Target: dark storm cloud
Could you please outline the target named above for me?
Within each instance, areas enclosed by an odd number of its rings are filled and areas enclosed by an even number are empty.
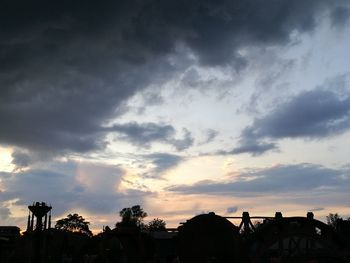
[[[192,185],[180,185],[171,187],[167,190],[178,192],[185,194],[219,194],[244,196],[261,195],[276,193],[302,192],[317,191],[321,191],[327,189],[327,191],[336,193],[340,191],[347,192],[350,182],[349,171],[345,169],[338,170],[310,164],[301,164],[297,165],[283,165],[242,174],[234,181],[228,182],[206,181],[202,181]]]
[[[288,138],[320,139],[325,137],[337,135],[349,130],[350,126],[350,97],[336,94],[335,92],[321,89],[315,89],[315,90],[303,92],[283,104],[278,105],[275,109],[264,117],[255,119],[252,125],[246,127],[241,134],[238,147],[229,152],[233,154],[245,153],[250,153],[254,155],[259,155],[269,150],[278,148],[274,143],[269,143],[263,141],[266,140],[274,140]]]
[[[175,139],[176,131],[173,126],[169,125],[152,123],[145,123],[139,124],[135,122],[114,125],[107,129],[114,132],[120,133],[121,135],[119,139],[128,141],[133,144],[138,146],[149,147],[151,142],[159,142],[169,144],[173,146],[178,150],[183,150],[191,146],[194,140],[191,134],[187,129],[183,129],[184,134],[182,139]]]
[[[150,85],[159,85],[168,79],[181,69],[194,61],[189,61],[169,59],[169,56],[177,57],[186,51],[194,53],[198,62],[209,66],[230,65],[238,70],[250,62],[240,53],[240,49],[252,46],[283,45],[289,43],[291,32],[307,32],[313,30],[322,12],[345,14],[346,1],[311,0],[279,1],[246,0],[226,1],[103,1],[97,4],[96,1],[26,1],[1,1],[0,8],[0,63],[1,67],[0,78],[0,143],[41,152],[84,152],[104,148],[106,132],[101,131],[101,127],[113,117],[117,116],[122,112],[124,103],[138,91]],[[189,134],[186,142],[178,141],[177,149],[186,148],[190,140]]]

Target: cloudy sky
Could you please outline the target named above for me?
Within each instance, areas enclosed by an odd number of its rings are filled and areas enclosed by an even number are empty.
[[[30,1],[13,0],[0,2],[0,224],[25,226],[28,205],[34,201],[44,201],[52,204],[54,217],[59,218],[71,212],[78,212],[90,221],[96,231],[119,220],[118,212],[124,207],[141,204],[151,219],[157,217],[165,219],[171,227],[199,213],[213,211],[221,215],[239,215],[244,211],[261,215],[273,215],[276,210],[288,215],[305,215],[307,211],[313,211],[319,220],[332,211],[350,217],[350,19],[350,3],[346,0],[219,0],[156,1],[152,0],[105,1],[58,1],[54,3],[42,0]]]

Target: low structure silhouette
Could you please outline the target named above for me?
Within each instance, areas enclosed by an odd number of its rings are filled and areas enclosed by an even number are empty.
[[[150,231],[141,228],[134,224],[120,224],[115,228],[104,227],[102,232],[94,236],[90,236],[83,233],[73,232],[51,228],[51,207],[43,203],[37,202],[28,207],[30,211],[28,218],[27,229],[21,236],[19,227],[7,226],[0,227],[0,257],[1,263],[166,263],[207,263],[211,262],[232,263],[271,263],[275,262],[296,263],[321,263],[350,262],[350,221],[338,220],[335,228],[315,219],[313,213],[309,212],[305,217],[283,217],[282,213],[278,212],[273,217],[259,216],[252,216],[246,211],[239,217],[224,217],[211,213],[198,215],[188,220],[177,228],[163,228],[158,231]],[[238,225],[233,224],[230,220],[241,220]],[[260,223],[253,222],[258,219]]]

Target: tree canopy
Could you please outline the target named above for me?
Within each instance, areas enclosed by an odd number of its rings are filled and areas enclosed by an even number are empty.
[[[143,220],[146,216],[147,218],[147,214],[140,205],[135,205],[131,207],[123,208],[119,213],[122,219],[122,221],[117,223],[116,226],[131,226],[142,227],[143,225]]]
[[[164,220],[157,218],[154,219],[147,224],[147,229],[152,232],[153,231],[162,231],[166,230],[166,222]]]
[[[56,223],[55,228],[58,229],[71,232],[76,232],[84,234],[88,236],[92,236],[92,233],[89,228],[89,222],[85,221],[85,219],[81,216],[75,213],[76,214],[68,214],[66,218],[59,219]]]
[[[339,215],[338,213],[332,214],[334,213],[330,213],[328,214],[330,215],[326,216],[327,224],[335,229],[336,229],[337,221],[337,220],[342,219]]]

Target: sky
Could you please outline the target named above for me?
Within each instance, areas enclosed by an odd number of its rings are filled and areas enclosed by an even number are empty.
[[[149,215],[146,219],[163,218],[172,227],[198,214],[211,211],[224,216],[237,216],[248,210],[253,215],[272,216],[278,210],[286,216],[304,215],[311,210],[322,221],[328,213],[338,213],[345,218],[350,217],[350,20],[350,2],[346,0],[200,0],[157,1],[153,0],[103,1],[98,3],[92,0],[32,1],[11,0],[0,2],[0,225],[19,225],[24,231],[28,212],[27,206],[36,201],[52,204],[54,221],[71,213],[79,213],[90,222],[93,231],[100,231],[103,225],[113,226],[119,219],[119,210],[139,203]]]

